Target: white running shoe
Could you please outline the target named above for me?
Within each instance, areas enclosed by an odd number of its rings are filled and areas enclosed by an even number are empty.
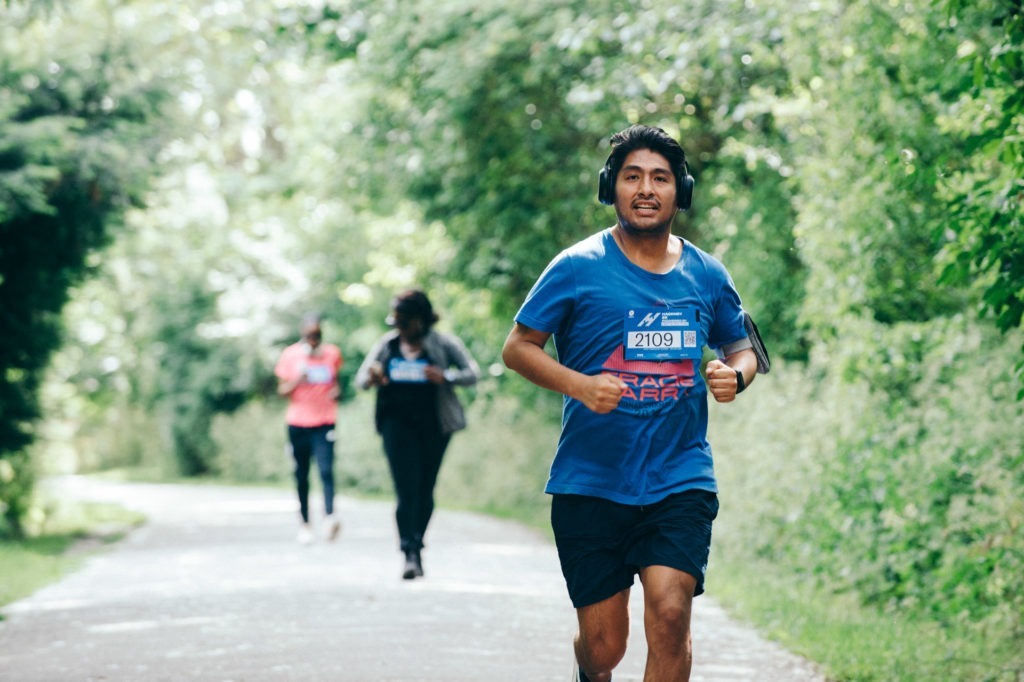
[[[333,513],[324,517],[324,536],[326,541],[333,541],[337,539],[341,529],[341,522]]]
[[[303,545],[308,545],[312,543],[313,539],[313,533],[309,524],[307,523],[301,523],[297,536],[297,541]]]

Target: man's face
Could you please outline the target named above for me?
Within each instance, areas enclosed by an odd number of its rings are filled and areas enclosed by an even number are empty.
[[[626,156],[617,176],[615,186],[615,207],[620,226],[628,232],[645,233],[660,233],[668,230],[677,211],[676,181],[668,161],[664,156],[648,149],[636,149]]]
[[[302,333],[303,340],[312,347],[315,348],[321,343],[322,336],[322,332],[319,324],[311,323],[303,326]]]

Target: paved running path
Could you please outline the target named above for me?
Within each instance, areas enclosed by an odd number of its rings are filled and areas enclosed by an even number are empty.
[[[428,533],[424,580],[400,581],[401,558],[396,548],[391,503],[337,498],[344,526],[337,542],[299,546],[295,541],[296,505],[288,491],[255,488],[107,483],[70,476],[51,483],[67,494],[89,499],[115,500],[148,514],[148,523],[65,579],[3,609],[0,625],[0,679],[4,682],[153,681],[274,682],[478,682],[568,682],[575,619],[563,585],[554,548],[544,535],[516,524],[469,513],[438,511]],[[824,682],[811,666],[728,618],[707,596],[695,600],[693,682]],[[642,597],[638,583],[632,597],[634,627],[628,655],[615,674],[615,682],[641,681],[645,653],[640,608]]]

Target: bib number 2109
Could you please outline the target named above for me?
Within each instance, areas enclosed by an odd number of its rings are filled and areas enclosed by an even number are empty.
[[[668,349],[681,347],[682,343],[679,332],[673,331],[665,331],[661,332],[649,331],[631,331],[629,335],[628,345],[633,348],[642,349],[657,349],[659,348]]]
[[[702,345],[699,338],[699,327],[696,308],[682,309],[635,309],[628,312],[624,321],[624,357],[628,360],[662,360],[699,359],[702,354]]]

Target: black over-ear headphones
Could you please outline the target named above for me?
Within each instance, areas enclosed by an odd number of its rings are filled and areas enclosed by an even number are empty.
[[[615,198],[615,173],[611,170],[612,155],[610,155],[599,174],[598,198],[600,203],[613,206]],[[681,210],[687,210],[691,207],[693,190],[695,182],[689,171],[688,166],[684,160],[682,166],[682,177],[676,174],[677,207]]]

